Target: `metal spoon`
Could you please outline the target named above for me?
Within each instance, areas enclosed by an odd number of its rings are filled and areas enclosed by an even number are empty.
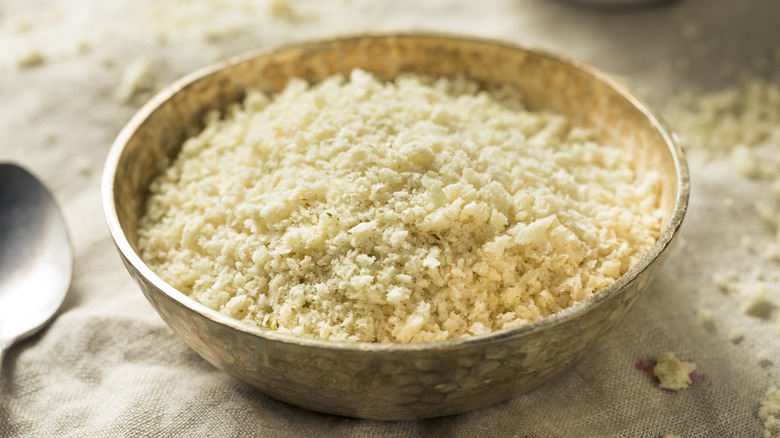
[[[70,284],[73,260],[72,246],[63,217],[52,195],[36,177],[17,165],[0,163],[0,368],[6,349],[16,342],[35,333],[50,321],[62,303]]]

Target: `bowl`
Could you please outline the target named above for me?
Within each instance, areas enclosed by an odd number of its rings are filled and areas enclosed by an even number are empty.
[[[538,386],[565,371],[621,320],[648,285],[677,235],[687,208],[689,181],[685,159],[674,135],[652,111],[601,73],[578,62],[539,50],[499,41],[434,34],[391,34],[354,36],[306,43],[235,57],[190,74],[153,97],[124,127],[110,150],[103,176],[102,193],[108,227],[127,269],[158,314],[192,348],[215,367],[274,398],[312,410],[353,417],[391,420],[429,418],[464,412],[505,400]],[[185,139],[200,131],[204,113],[240,101],[248,88],[277,93],[294,76],[314,83],[336,73],[348,74],[356,66],[389,80],[403,71],[445,76],[462,73],[481,84],[511,83],[520,88],[530,109],[552,109],[593,130],[602,142],[620,144],[635,158],[641,172],[655,170],[663,175],[661,203],[664,224],[658,241],[626,274],[596,294],[560,312],[519,327],[450,340],[401,344],[343,342],[306,338],[249,326],[205,307],[160,279],[140,258],[137,248],[137,223],[143,212],[150,181],[170,164]]]

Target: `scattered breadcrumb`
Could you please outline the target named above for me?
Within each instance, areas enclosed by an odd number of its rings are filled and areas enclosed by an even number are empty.
[[[764,366],[771,365],[772,363],[770,353],[768,349],[760,349],[756,354],[756,359],[760,365]]]
[[[69,7],[71,2],[60,4],[52,3],[42,7],[27,4],[31,2],[0,2],[0,6],[3,10],[3,16],[0,20],[0,68],[11,67],[22,69],[34,68],[44,64],[84,53],[80,48],[87,39],[94,42],[93,35],[102,24],[95,21],[85,22],[93,18],[74,11],[82,8],[78,6]]]
[[[21,68],[30,68],[39,66],[45,63],[46,60],[44,56],[38,49],[30,48],[19,57],[18,62],[18,66]]]
[[[141,93],[151,91],[153,87],[152,64],[147,58],[139,58],[129,64],[122,74],[119,85],[116,90],[115,97],[123,103],[128,103]]]
[[[768,283],[761,281],[746,281],[742,282],[735,282],[734,286],[739,296],[741,310],[745,313],[751,313],[768,304],[767,298],[770,288]]]
[[[729,291],[730,287],[735,281],[738,277],[737,271],[732,270],[728,270],[724,272],[720,271],[713,274],[711,278],[714,285],[720,289],[727,292]]]
[[[728,333],[728,339],[733,343],[737,343],[741,342],[744,338],[744,330],[740,327],[731,327]]]
[[[269,5],[269,9],[273,17],[283,20],[294,22],[298,21],[302,18],[300,14],[293,6],[288,0],[272,0]]]
[[[79,54],[84,54],[90,51],[93,46],[93,42],[85,36],[84,36],[75,43],[76,51]]]
[[[702,94],[692,90],[685,90],[672,99],[666,108],[665,114],[679,133],[686,151],[695,152],[703,158],[712,158],[737,149],[747,151],[767,140],[772,139],[777,141],[780,137],[780,94],[780,84],[762,79],[752,78],[722,90]],[[748,157],[748,162],[738,162],[739,165],[747,165],[746,171],[753,166]]]
[[[681,361],[671,352],[664,352],[659,355],[656,365],[653,368],[653,373],[658,379],[660,388],[677,391],[682,390],[688,387],[693,383],[691,375],[696,369],[695,363]]]
[[[763,255],[768,259],[776,261],[780,261],[780,245],[776,244],[773,243],[768,246],[767,247],[764,252]]]
[[[163,279],[209,307],[250,324],[299,335],[326,339],[377,342],[429,341],[483,333],[536,320],[587,298],[625,273],[659,237],[661,220],[658,210],[659,176],[652,172],[640,176],[633,168],[634,160],[618,148],[597,144],[592,134],[558,115],[524,110],[518,91],[505,87],[486,93],[466,78],[443,79],[406,75],[384,84],[365,71],[354,70],[349,79],[338,75],[313,86],[295,79],[277,97],[250,92],[244,103],[208,116],[204,132],[186,142],[174,164],[152,184],[146,214],[139,225],[139,245],[143,258]]]
[[[304,11],[299,2],[280,0],[263,1],[257,0],[232,0],[206,1],[170,0],[163,2],[152,0],[142,0],[134,3],[140,10],[140,15],[149,32],[159,43],[164,44],[176,41],[190,41],[214,43],[227,42],[256,32],[258,28],[263,30],[260,34],[267,44],[269,39],[276,39],[285,34],[293,35],[295,23],[316,19],[317,15],[310,8]],[[279,26],[289,28],[281,33]]]
[[[74,166],[78,173],[82,176],[87,176],[91,173],[92,169],[92,164],[90,160],[86,157],[82,155],[78,155],[74,160]]]
[[[697,310],[697,317],[699,322],[704,325],[708,324],[712,322],[712,313],[709,309],[701,308]]]
[[[780,413],[780,390],[775,387],[770,387],[767,391],[759,409],[758,416],[763,422],[764,428],[764,437],[769,438],[772,436],[772,432],[780,429],[780,418],[777,417]]]
[[[775,231],[778,227],[778,216],[777,212],[764,202],[759,201],[755,201],[753,205],[754,209],[759,217],[770,227]]]

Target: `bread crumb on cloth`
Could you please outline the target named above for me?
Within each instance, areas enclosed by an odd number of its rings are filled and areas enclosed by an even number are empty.
[[[657,362],[653,368],[653,373],[658,379],[660,388],[676,391],[683,390],[690,386],[693,382],[691,375],[696,369],[696,365],[691,362],[680,361],[673,352],[663,352],[658,357]]]
[[[745,334],[744,331],[745,330],[740,327],[733,327],[729,329],[728,334],[728,338],[731,342],[736,344],[737,343],[741,342],[744,338]]]
[[[778,414],[780,414],[780,389],[773,386],[768,389],[758,411],[758,416],[764,424],[764,437],[769,438],[771,437],[774,431],[780,430],[780,418]]]
[[[780,130],[776,129],[780,121],[780,86],[775,82],[757,78],[750,78],[718,91],[703,93],[690,89],[684,90],[669,102],[665,110],[666,117],[674,126],[680,135],[685,149],[707,159],[730,154],[738,170],[746,177],[751,178],[765,176],[768,169],[764,169],[761,162],[756,160],[753,149],[767,140],[780,141]]]
[[[516,326],[550,315],[590,296],[622,276],[654,243],[660,234],[659,174],[636,171],[631,157],[618,146],[599,145],[592,133],[553,113],[527,111],[516,88],[503,87],[487,92],[465,78],[444,79],[407,74],[385,84],[363,70],[354,70],[349,77],[335,76],[315,85],[294,78],[276,97],[250,91],[241,105],[208,114],[203,132],[187,141],[172,166],[152,183],[145,215],[139,223],[139,248],[143,259],[167,282],[207,306],[246,323],[296,335],[326,339],[377,342],[410,342],[449,339]]]
[[[24,69],[36,67],[42,65],[46,62],[46,58],[41,51],[35,48],[29,48],[18,58],[18,66]]]
[[[697,318],[700,324],[705,325],[711,324],[712,322],[712,313],[709,309],[701,308],[697,310]]]
[[[763,348],[756,353],[756,359],[760,366],[767,366],[772,365],[772,362],[769,350],[765,348]]]
[[[746,281],[742,282],[735,282],[733,285],[737,292],[740,300],[740,307],[743,312],[747,314],[758,312],[763,307],[771,304],[768,300],[768,296],[770,289],[770,284],[763,281]]]
[[[145,58],[139,58],[130,63],[121,75],[119,84],[115,92],[115,96],[120,102],[127,103],[131,102],[135,97],[145,92],[150,92],[153,88],[152,64],[150,60]]]

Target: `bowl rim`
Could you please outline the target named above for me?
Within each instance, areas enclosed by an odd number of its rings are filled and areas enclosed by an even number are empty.
[[[681,227],[689,201],[690,177],[684,152],[677,135],[660,116],[643,101],[631,93],[604,72],[583,62],[530,45],[489,38],[438,32],[414,32],[362,33],[302,41],[250,51],[209,64],[179,78],[157,93],[138,110],[121,130],[110,148],[104,167],[101,188],[105,219],[115,245],[126,262],[157,289],[182,306],[216,323],[265,340],[326,350],[387,352],[392,351],[425,351],[433,349],[452,349],[469,345],[492,343],[538,331],[561,324],[578,315],[587,313],[604,301],[620,293],[622,289],[650,266],[669,246]],[[115,200],[114,185],[119,162],[126,145],[142,125],[161,106],[176,94],[219,71],[249,62],[256,58],[296,49],[356,40],[391,38],[426,38],[492,45],[516,51],[526,52],[564,64],[582,72],[610,88],[643,114],[655,131],[661,135],[671,154],[677,178],[675,203],[670,216],[653,246],[625,273],[612,283],[583,300],[555,313],[521,325],[480,334],[441,340],[400,343],[381,343],[362,341],[339,341],[305,337],[249,325],[203,305],[165,282],[145,264],[129,242],[119,221]]]

